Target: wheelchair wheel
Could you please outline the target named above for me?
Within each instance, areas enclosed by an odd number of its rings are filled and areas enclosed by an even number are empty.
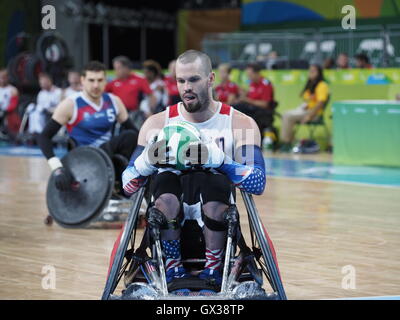
[[[251,241],[252,243],[252,250],[257,263],[270,285],[278,299],[283,300],[287,299],[283,286],[279,271],[274,248],[272,243],[260,219],[252,197],[251,195],[241,190],[242,195],[247,211],[249,219]]]
[[[142,188],[132,196],[133,205],[127,219],[124,227],[114,246],[110,263],[109,272],[101,300],[109,300],[111,297],[131,261],[134,248],[138,217],[140,209],[144,196],[146,188]],[[128,251],[129,244],[130,246]]]
[[[61,191],[56,188],[54,172],[50,177],[47,185],[46,198],[47,206],[50,214],[59,225],[66,228],[83,228],[96,221],[100,217],[110,198],[114,184],[115,178],[114,170],[112,162],[102,149],[87,146],[83,146],[74,149],[65,155],[61,160],[71,171],[78,183],[76,190]]]

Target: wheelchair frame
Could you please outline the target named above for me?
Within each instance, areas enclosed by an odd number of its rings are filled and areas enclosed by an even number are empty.
[[[248,299],[253,297],[246,296],[247,289],[238,295],[233,295],[234,289],[239,287],[238,277],[243,270],[243,261],[250,258],[250,262],[245,266],[251,269],[254,283],[258,283],[261,289],[264,275],[272,289],[273,293],[267,293],[262,289],[265,294],[260,296],[260,291],[253,299],[278,300],[283,300],[287,299],[280,275],[273,245],[261,221],[253,199],[252,195],[240,190],[246,209],[250,227],[250,234],[252,245],[250,252],[242,252],[235,258],[235,247],[232,230],[228,232],[222,283],[220,292],[215,294],[214,299]],[[122,298],[114,293],[129,265],[136,264],[136,274],[140,270],[140,266],[148,262],[140,256],[146,248],[141,245],[135,250],[136,227],[140,208],[143,201],[148,196],[146,192],[148,187],[142,188],[136,193],[131,198],[133,204],[125,224],[115,244],[112,252],[108,275],[102,296],[102,300],[111,300]],[[152,281],[156,294],[152,299],[176,299],[183,298],[168,292],[167,284],[165,280],[165,272],[161,256],[160,240],[156,237],[154,254],[156,255],[159,263],[155,268],[159,272],[153,272]],[[190,296],[191,298],[200,299],[205,297]],[[149,228],[147,228],[143,237],[149,232]],[[132,246],[128,250],[129,242]],[[125,286],[133,284],[128,282]],[[148,198],[146,203],[150,203]],[[208,295],[207,299],[212,298]]]

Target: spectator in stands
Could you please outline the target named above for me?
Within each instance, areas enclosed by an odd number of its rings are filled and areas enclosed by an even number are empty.
[[[337,58],[336,63],[337,69],[349,69],[349,59],[347,54],[345,53],[340,53]]]
[[[263,136],[264,129],[268,128],[272,128],[274,110],[277,104],[274,99],[274,90],[271,82],[260,75],[261,67],[258,63],[251,63],[247,65],[246,70],[245,70],[250,83],[248,92],[241,89],[239,92],[238,103],[232,105],[238,110],[253,118],[257,124],[260,130],[261,136]]]
[[[323,65],[323,69],[334,69],[335,67],[335,60],[331,57],[329,57],[325,59]]]
[[[82,89],[80,79],[80,73],[76,71],[69,71],[68,74],[68,81],[69,85],[63,92],[63,99],[71,96],[75,94],[80,92]]]
[[[153,113],[157,113],[163,111],[166,107],[168,103],[168,94],[165,83],[163,79],[162,69],[159,63],[153,60],[146,60],[143,64],[143,72],[146,79],[150,85],[150,87],[156,99],[155,109],[151,110],[148,99],[141,100],[143,101],[140,104],[140,108],[146,115],[146,117],[150,116]]]
[[[396,101],[400,101],[400,94],[399,92],[396,96],[396,100],[395,98]]]
[[[232,67],[228,64],[221,64],[218,68],[219,77],[221,81],[220,84],[215,87],[216,99],[220,101],[229,105],[233,104],[237,101],[239,94],[239,89],[238,85],[231,81],[229,77]]]
[[[156,103],[156,99],[146,79],[132,72],[129,58],[122,56],[118,56],[113,59],[113,67],[117,78],[106,85],[105,91],[112,93],[119,97],[125,105],[129,113],[130,112],[134,112],[139,110],[139,103],[145,95],[149,100],[150,109],[154,110]]]
[[[360,54],[355,55],[356,63],[356,68],[362,68],[371,69],[372,67],[372,66],[369,61],[369,59],[367,55],[363,53],[358,53]]]
[[[329,98],[329,89],[327,84],[324,79],[322,68],[316,64],[311,64],[309,70],[309,74],[307,83],[301,93],[301,95],[304,101],[300,106],[283,114],[282,119],[281,141],[282,141],[281,152],[287,152],[291,150],[293,137],[293,128],[296,123],[300,123],[304,124],[309,122],[322,115],[323,114],[323,110]]]
[[[36,100],[36,104],[32,103],[28,106],[27,110],[29,113],[29,127],[28,132],[34,136],[41,133],[45,125],[53,113],[56,107],[61,100],[62,96],[62,90],[54,85],[52,78],[49,74],[45,73],[41,73],[39,76],[39,84],[41,89],[38,95]]]
[[[18,111],[19,93],[16,87],[9,84],[7,69],[1,69],[0,72],[0,129],[4,129],[5,133],[10,137],[8,138],[14,139],[18,132],[20,126],[21,120]]]
[[[172,105],[176,104],[181,101],[179,93],[177,86],[176,75],[175,66],[176,68],[176,60],[171,60],[168,66],[168,69],[169,73],[164,77],[164,81],[166,85],[167,90],[169,99],[168,100],[168,105]]]

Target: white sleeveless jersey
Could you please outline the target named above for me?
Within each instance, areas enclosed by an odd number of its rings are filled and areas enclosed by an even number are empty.
[[[0,87],[0,110],[6,111],[10,103],[10,102],[12,95],[12,88],[14,88],[10,85],[8,85],[4,87]]]
[[[218,108],[215,114],[209,119],[203,122],[190,122],[183,117],[181,110],[184,107],[181,102],[175,105],[167,107],[166,114],[165,125],[178,121],[185,121],[196,127],[206,137],[214,140],[220,148],[224,151],[226,155],[233,159],[234,159],[234,140],[232,126],[232,122],[233,108],[226,104],[219,102]]]
[[[178,121],[184,121],[188,122],[200,130],[205,137],[213,139],[217,144],[225,153],[227,155],[233,159],[234,146],[234,142],[232,126],[232,118],[234,109],[229,105],[219,102],[218,108],[215,114],[208,120],[200,123],[187,121],[182,115],[181,111],[184,107],[181,102],[175,105],[167,107],[166,114],[165,125]],[[199,201],[195,203],[187,203],[183,201],[184,216],[181,225],[185,224],[185,220],[197,220],[198,226],[203,227],[204,223],[201,216],[201,202]],[[163,169],[159,169],[158,172],[171,171],[179,175],[181,172],[171,169],[165,168]],[[215,174],[219,174],[215,169],[210,170]]]

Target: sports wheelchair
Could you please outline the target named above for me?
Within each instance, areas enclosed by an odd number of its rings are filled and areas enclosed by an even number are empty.
[[[205,245],[202,231],[196,220],[186,219],[181,229],[181,253],[183,265],[194,277],[177,279],[167,284],[164,267],[163,253],[161,248],[160,233],[161,227],[158,210],[153,210],[148,183],[131,197],[132,205],[125,224],[114,245],[111,256],[107,279],[102,296],[102,300],[159,300],[187,299],[280,300],[285,300],[286,296],[280,275],[273,245],[261,221],[253,199],[252,195],[240,190],[241,195],[246,209],[249,226],[251,246],[248,246],[242,233],[239,218],[239,214],[235,201],[235,190],[232,186],[230,205],[226,211],[224,222],[226,226],[227,234],[225,252],[223,262],[223,273],[222,285],[217,285],[214,281],[203,280],[195,277],[204,268],[205,260]],[[147,225],[139,245],[136,246],[139,212],[143,202],[148,204],[146,212]],[[120,291],[122,284],[124,288]]]

